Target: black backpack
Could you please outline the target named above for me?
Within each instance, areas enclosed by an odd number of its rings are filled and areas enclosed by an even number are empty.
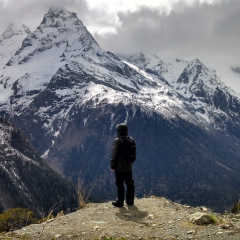
[[[122,136],[118,137],[124,140],[123,145],[123,156],[125,163],[129,164],[134,162],[136,159],[136,144],[133,138],[129,136],[124,137]]]

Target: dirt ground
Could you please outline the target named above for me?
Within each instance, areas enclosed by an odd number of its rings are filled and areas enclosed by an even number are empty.
[[[96,239],[103,239],[107,240],[118,239],[135,239],[139,240],[144,239],[184,240],[189,239],[202,240],[206,239],[221,240],[240,240],[240,215],[220,215],[203,208],[195,208],[175,203],[164,198],[151,197],[149,198],[136,199],[134,206],[125,206],[122,208],[117,208],[112,206],[111,202],[98,204],[92,203],[81,209],[75,212],[53,219],[41,224],[34,224],[13,232],[8,233],[0,238],[12,240],[19,239],[49,240],[58,239]],[[200,211],[211,214],[216,223],[205,225],[197,225],[189,222],[189,216],[194,213]]]

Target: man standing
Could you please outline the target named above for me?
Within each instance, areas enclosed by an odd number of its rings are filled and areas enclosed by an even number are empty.
[[[134,185],[134,181],[132,177],[132,165],[136,158],[136,146],[134,141],[132,137],[128,136],[128,127],[125,123],[117,124],[117,135],[118,137],[114,140],[112,152],[112,159],[110,162],[110,166],[113,171],[115,171],[116,184],[117,188],[118,197],[116,201],[111,204],[117,207],[123,207],[125,198],[124,183],[125,182],[127,188],[126,195],[126,203],[129,205],[134,205],[134,194],[135,190]]]

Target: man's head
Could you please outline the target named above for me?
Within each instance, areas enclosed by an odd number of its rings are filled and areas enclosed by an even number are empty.
[[[128,127],[126,123],[120,123],[122,124],[118,124],[116,127],[117,132],[118,136],[124,136],[128,135]]]

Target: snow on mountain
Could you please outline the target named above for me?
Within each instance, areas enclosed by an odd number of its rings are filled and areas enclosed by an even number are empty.
[[[17,91],[20,96],[25,95],[24,104],[28,105],[30,100],[38,93],[42,90],[45,89],[51,78],[62,65],[66,64],[73,55],[78,55],[82,51],[87,50],[82,46],[81,41],[89,47],[86,37],[91,35],[86,34],[87,30],[77,18],[76,15],[63,10],[59,12],[50,8],[49,13],[45,15],[43,20],[39,27],[32,33],[27,36],[23,41],[22,46],[10,60],[1,78],[2,83],[1,88],[1,92],[4,92],[9,98],[14,92],[13,88]],[[15,71],[11,71],[14,67]],[[98,44],[91,42],[91,44]],[[18,105],[23,104],[19,102]]]
[[[235,65],[224,66],[220,65],[215,67],[218,77],[236,92],[240,95],[240,80],[239,69],[240,69],[238,65],[234,64]]]
[[[204,97],[204,93],[206,96],[206,94],[213,95],[216,88],[218,88],[227,91],[233,95],[237,96],[237,94],[225,85],[217,76],[215,71],[208,68],[198,59],[195,59],[186,66],[186,67],[177,80],[176,85],[174,88],[175,89],[184,96],[188,98],[195,97]]]
[[[8,29],[4,32],[0,38],[0,72],[2,75],[3,69],[8,62],[15,53],[21,46],[21,44],[23,40],[30,32],[29,28],[24,25],[17,27],[16,25],[12,24],[11,24]]]
[[[189,62],[182,59],[162,59],[157,56],[144,56],[142,53],[130,56],[121,56],[128,61],[140,67],[142,71],[149,73],[156,78],[164,78],[168,84],[164,85],[180,95],[186,106],[196,119],[197,124],[208,125],[212,126],[216,129],[226,130],[226,124],[225,120],[228,119],[236,124],[239,129],[239,120],[236,121],[236,118],[239,118],[240,100],[239,95],[230,88],[225,85],[217,75],[216,71],[207,67],[198,59]]]

